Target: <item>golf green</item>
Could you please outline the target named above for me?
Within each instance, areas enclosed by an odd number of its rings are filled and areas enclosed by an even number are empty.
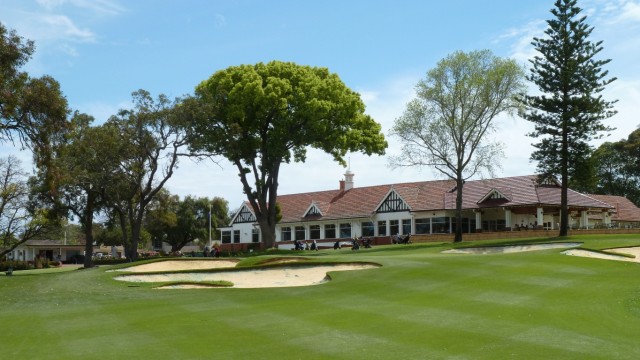
[[[445,253],[453,244],[414,244],[382,246],[358,251],[330,250],[308,253],[308,263],[361,262],[380,264],[380,268],[330,273],[331,280],[315,286],[248,289],[227,288],[158,290],[151,284],[135,284],[113,280],[122,273],[110,272],[107,266],[84,270],[15,272],[13,276],[0,276],[0,357],[24,359],[271,359],[447,359],[640,359],[640,264],[563,255],[560,248],[524,252],[473,254]],[[583,243],[582,248],[595,250],[640,245],[640,236],[583,236],[565,240]],[[258,264],[264,256],[241,261],[238,266]],[[483,241],[482,246],[497,244]]]

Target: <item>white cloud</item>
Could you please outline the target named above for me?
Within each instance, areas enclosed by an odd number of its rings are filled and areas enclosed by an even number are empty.
[[[125,8],[116,1],[106,0],[37,0],[37,2],[40,6],[49,11],[52,11],[65,5],[67,5],[83,9],[89,10],[95,14],[100,15],[116,15],[125,11]]]
[[[88,29],[82,29],[75,25],[75,23],[68,17],[64,15],[46,14],[38,16],[43,28],[42,38],[63,39],[85,42],[91,42],[95,41],[95,34]]]
[[[546,26],[546,21],[542,20],[533,20],[518,28],[512,28],[507,30],[494,41],[494,43],[506,43],[510,44],[511,52],[510,57],[522,64],[528,64],[528,60],[532,58],[536,55],[535,49],[531,43],[534,37],[543,37]]]

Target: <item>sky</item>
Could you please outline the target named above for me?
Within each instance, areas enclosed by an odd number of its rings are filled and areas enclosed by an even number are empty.
[[[389,143],[386,156],[369,156],[355,153],[348,156],[356,187],[438,179],[442,177],[429,168],[389,168],[388,155],[398,155],[400,143],[389,134],[395,119],[402,115],[407,103],[415,97],[414,87],[437,62],[453,52],[488,49],[498,56],[512,58],[527,68],[529,59],[537,54],[530,43],[534,36],[543,36],[547,20],[552,19],[553,0],[518,1],[508,0],[328,0],[320,1],[280,0],[265,1],[231,0],[0,0],[0,22],[36,44],[36,53],[23,69],[32,76],[51,75],[59,82],[71,108],[94,116],[98,125],[120,109],[132,107],[131,93],[139,89],[175,97],[193,93],[196,86],[217,71],[232,66],[277,60],[327,68],[360,94],[366,106],[366,112],[380,123]],[[618,100],[615,106],[618,114],[604,123],[616,129],[603,139],[594,141],[593,146],[626,138],[640,123],[640,0],[578,0],[594,30],[590,39],[604,42],[599,58],[612,60],[605,68],[616,80],[603,92],[606,100]],[[236,169],[226,161],[197,163],[183,158],[166,187],[172,194],[226,198],[231,209],[238,208],[245,199]],[[281,168],[278,194],[285,194],[336,189],[346,170],[321,151],[310,150],[305,164],[286,164]],[[497,119],[498,130],[491,138],[504,144],[506,157],[498,162],[497,177],[535,174],[536,164],[529,161],[535,139],[527,136],[534,126],[521,118],[501,114]],[[0,144],[1,157],[19,150],[10,144]],[[23,150],[18,155],[28,165],[31,154]]]

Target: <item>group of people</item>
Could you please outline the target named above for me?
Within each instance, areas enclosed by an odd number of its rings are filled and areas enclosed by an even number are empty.
[[[216,246],[214,246],[210,251],[208,245],[204,250],[204,257],[212,257],[219,258],[220,256],[220,249]]]
[[[316,242],[316,240],[313,240],[311,244],[309,245],[308,241],[304,241],[304,242],[298,240],[294,240],[294,250],[312,250],[316,251],[318,250],[318,246]]]
[[[524,224],[518,225],[516,222],[515,226],[515,230],[519,231],[520,230],[533,230],[537,228],[537,222],[533,223],[531,223],[528,225]]]
[[[412,242],[410,241],[411,235],[409,234],[403,235],[397,234],[392,236],[392,243],[395,244],[409,244]]]
[[[362,237],[358,238],[354,237],[352,240],[352,245],[351,249],[354,250],[359,250],[361,246],[362,247],[367,248],[371,248],[372,242],[371,238],[366,238]]]

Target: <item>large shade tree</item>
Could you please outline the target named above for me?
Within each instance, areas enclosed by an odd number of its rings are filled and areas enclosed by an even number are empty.
[[[456,181],[456,215],[455,242],[462,241],[462,193],[464,181],[484,171],[492,173],[499,162],[503,153],[501,143],[493,141],[490,135],[495,129],[495,118],[498,114],[516,109],[515,95],[523,89],[524,70],[514,61],[497,57],[487,50],[466,53],[458,51],[441,60],[416,86],[417,97],[409,103],[403,115],[395,121],[392,134],[401,140],[402,144],[401,154],[390,159],[392,166],[432,166],[439,174]]]
[[[34,43],[21,37],[14,31],[10,31],[0,23],[0,142],[17,142],[34,150],[34,158],[37,164],[49,162],[51,153],[49,148],[50,138],[66,127],[68,110],[66,100],[62,94],[58,82],[50,76],[44,76],[34,79],[21,69],[31,57],[34,51]]]
[[[591,165],[583,160],[588,157],[592,149],[589,142],[610,129],[602,121],[614,115],[613,102],[606,101],[601,94],[607,85],[614,81],[602,67],[611,61],[595,59],[602,50],[602,41],[594,42],[588,40],[594,28],[588,25],[576,0],[557,0],[551,12],[554,17],[547,21],[548,26],[544,37],[534,38],[532,43],[539,54],[530,60],[532,66],[527,79],[537,86],[540,93],[536,95],[521,96],[521,101],[525,108],[521,116],[535,125],[534,131],[529,135],[540,140],[533,146],[537,149],[531,154],[531,159],[538,162],[538,169],[543,178],[561,176],[561,185],[560,236],[566,236],[568,232],[568,187],[570,179],[592,172],[584,168]]]
[[[112,176],[119,168],[121,155],[119,151],[120,135],[111,128],[102,126],[92,127],[93,118],[87,115],[75,112],[70,122],[69,131],[53,146],[54,150],[52,159],[47,166],[40,166],[39,176],[35,178],[40,185],[40,197],[47,203],[60,215],[70,217],[78,221],[83,230],[85,241],[85,254],[92,254],[94,241],[93,236],[94,216],[104,209],[105,189],[112,186],[116,178]],[[92,266],[91,256],[85,256],[84,266],[88,268]]]
[[[110,174],[111,184],[105,188],[104,199],[108,208],[113,212],[119,220],[123,236],[123,242],[128,260],[137,260],[138,248],[146,208],[163,188],[174,172],[183,149],[186,145],[184,127],[178,110],[179,99],[171,100],[164,95],[160,95],[155,99],[146,90],[140,90],[133,93],[134,108],[121,110],[118,114],[110,118],[104,126],[113,129],[119,135],[118,150],[120,156],[118,169]]]
[[[381,126],[364,113],[365,107],[359,95],[347,87],[336,74],[331,73],[326,68],[303,66],[286,62],[274,61],[264,64],[234,66],[217,72],[197,86],[195,97],[191,102],[196,107],[184,106],[192,111],[193,121],[189,130],[189,144],[193,153],[201,155],[220,155],[226,158],[237,168],[244,192],[255,214],[261,230],[263,242],[266,247],[273,247],[275,240],[276,202],[281,164],[293,161],[304,163],[308,147],[323,150],[344,166],[347,152],[362,152],[368,155],[383,154],[387,144],[381,131]]]

